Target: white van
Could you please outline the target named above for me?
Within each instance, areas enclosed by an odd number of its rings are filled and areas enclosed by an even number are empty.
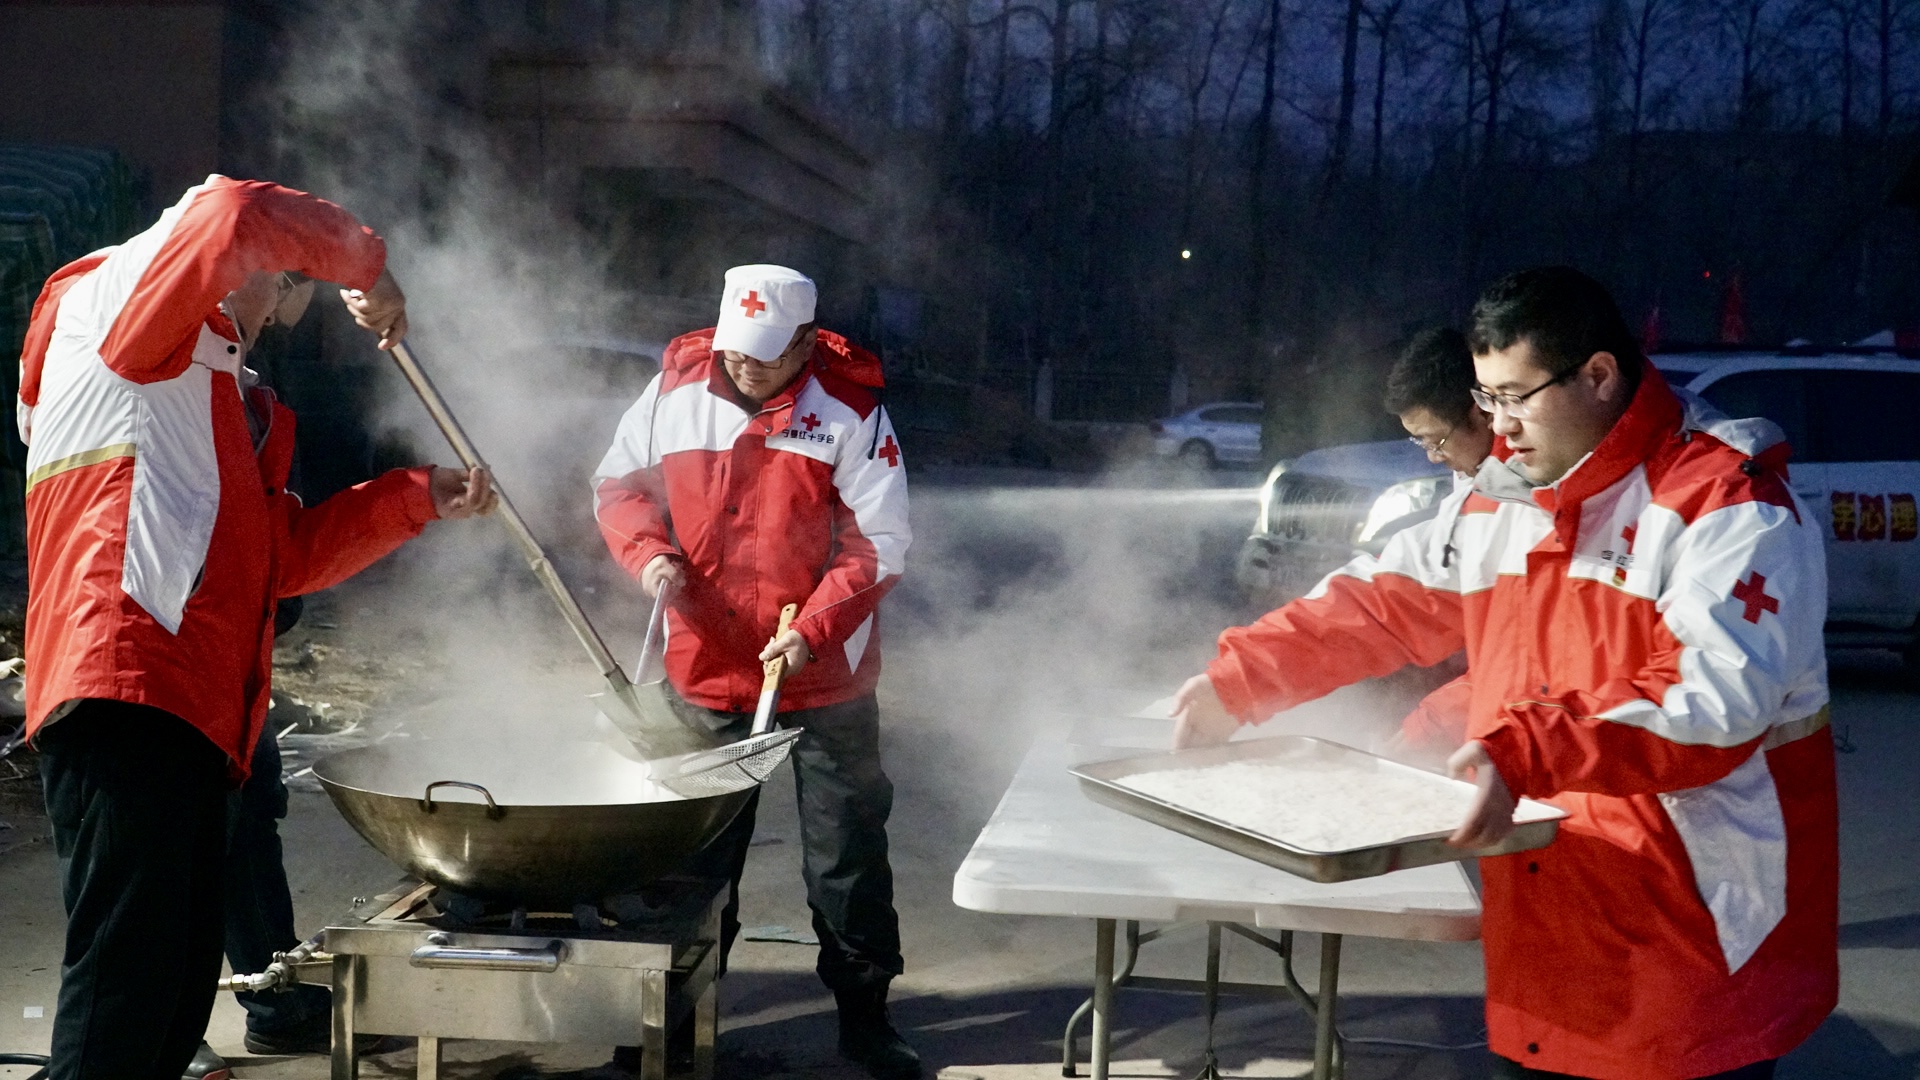
[[[1763,416],[1782,426],[1792,449],[1790,472],[1793,488],[1821,521],[1827,543],[1830,593],[1828,643],[1837,647],[1881,647],[1903,650],[1911,663],[1920,663],[1920,441],[1920,361],[1881,349],[1792,349],[1772,352],[1719,350],[1655,355],[1653,361],[1672,383],[1684,386],[1732,417]],[[1377,550],[1389,535],[1433,513],[1451,483],[1449,474],[1405,440],[1327,448],[1275,466],[1267,478],[1254,531],[1242,547],[1236,577],[1250,593],[1275,604],[1298,596],[1358,550]]]

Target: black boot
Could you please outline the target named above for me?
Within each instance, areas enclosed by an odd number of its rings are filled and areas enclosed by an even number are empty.
[[[230,1080],[231,1072],[227,1062],[203,1040],[183,1075],[183,1080]]]
[[[923,1074],[920,1056],[893,1027],[886,1003],[887,987],[882,983],[879,987],[835,991],[840,1026],[839,1049],[842,1055],[862,1066],[877,1080],[918,1080]]]

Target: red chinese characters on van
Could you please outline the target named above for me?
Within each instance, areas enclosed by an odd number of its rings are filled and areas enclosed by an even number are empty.
[[[1830,498],[1833,539],[1839,542],[1889,540],[1896,542],[1910,542],[1920,537],[1920,508],[1913,493],[1902,493],[1883,495],[1858,494],[1850,492],[1832,492]]]

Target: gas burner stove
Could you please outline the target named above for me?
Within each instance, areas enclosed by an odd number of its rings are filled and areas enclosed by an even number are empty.
[[[704,1080],[712,1075],[717,1017],[715,995],[726,881],[666,878],[640,897],[621,898],[610,911],[583,904],[570,913],[532,912],[492,905],[413,879],[403,879],[393,890],[364,902],[324,933],[324,949],[333,956],[333,1080],[357,1080],[356,1034],[410,1035],[419,1038],[418,1080],[438,1080],[442,1039],[633,1045],[643,1048],[642,1080],[666,1080],[666,1035],[692,1016],[695,1043],[693,1075]]]

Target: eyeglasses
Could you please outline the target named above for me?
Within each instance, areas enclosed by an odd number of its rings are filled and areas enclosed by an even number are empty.
[[[1470,393],[1476,405],[1485,412],[1492,413],[1497,409],[1504,409],[1509,417],[1516,419],[1527,419],[1531,414],[1531,407],[1528,400],[1548,388],[1566,381],[1587,365],[1583,361],[1530,390],[1519,394],[1492,392],[1478,386],[1471,388]]]
[[[1429,455],[1438,455],[1449,440],[1454,429],[1450,428],[1447,433],[1437,440],[1433,440],[1429,437],[1413,436],[1408,436],[1408,441],[1414,444]]]

